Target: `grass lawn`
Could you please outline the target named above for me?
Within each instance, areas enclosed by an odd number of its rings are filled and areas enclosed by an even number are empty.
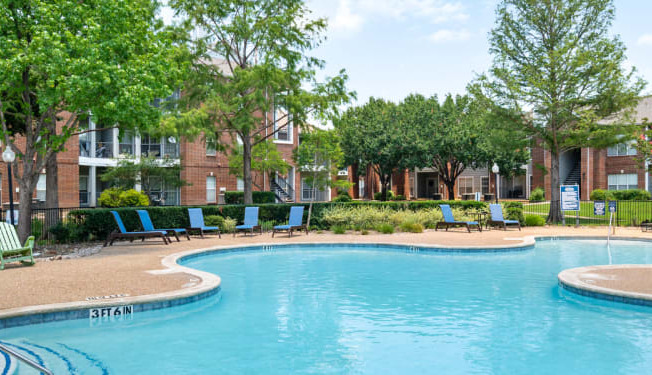
[[[613,220],[619,225],[639,225],[643,220],[652,221],[652,201],[618,201],[617,211]],[[598,216],[594,215],[594,207],[592,201],[580,202],[580,224],[607,225],[609,220],[609,213],[608,210],[604,216]],[[543,216],[547,216],[550,205],[549,201],[536,203],[524,204],[524,214],[534,214]],[[577,213],[576,211],[566,211],[565,214],[567,224],[574,224]]]

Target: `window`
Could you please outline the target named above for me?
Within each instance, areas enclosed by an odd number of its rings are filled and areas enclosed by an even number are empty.
[[[619,190],[638,189],[638,178],[637,174],[617,174],[613,175],[608,175],[608,190]]]
[[[632,156],[637,154],[637,150],[636,150],[634,141],[627,143],[622,143],[608,148],[607,153],[608,156]]]
[[[211,137],[207,137],[205,141],[206,147],[206,155],[209,156],[216,156],[217,146],[217,141],[215,138]]]
[[[149,189],[149,194],[150,204],[153,206],[162,206],[179,205],[179,189],[177,188],[168,186],[164,184],[161,178],[157,176],[148,177],[147,186]]]
[[[364,178],[359,178],[358,185],[358,192],[359,198],[363,198],[364,197],[365,189],[365,182]]]
[[[206,198],[208,203],[215,203],[216,201],[216,177],[214,176],[207,176],[206,179]]]
[[[40,174],[39,177],[37,184],[37,189],[36,187],[37,194],[36,196],[37,200],[42,202],[46,201],[46,175],[44,174]]]
[[[90,129],[90,115],[84,119],[80,121],[79,128],[80,132],[82,132],[79,136],[79,156],[84,157],[91,157],[91,133],[87,131]]]
[[[481,189],[483,194],[488,194],[489,192],[489,177],[485,176],[486,177],[481,177]]]
[[[134,155],[134,140],[133,133],[126,131],[120,133],[119,144],[119,155]]]
[[[292,119],[290,114],[286,111],[279,107],[278,106],[274,113],[274,139],[278,141],[287,142],[292,142]]]
[[[160,138],[152,137],[148,135],[143,135],[141,138],[141,155],[145,157],[160,157],[161,153],[161,149]]]
[[[114,129],[104,129],[95,133],[96,141],[95,157],[100,158],[113,158],[113,143]]]
[[[243,179],[239,178],[237,178],[236,186],[236,190],[239,191],[244,191],[244,183]]]
[[[174,137],[169,137],[164,140],[164,156],[175,159],[173,158],[178,158],[179,156],[179,144],[176,138]]]
[[[312,185],[308,183],[305,177],[301,179],[301,185],[302,190],[301,199],[303,201],[327,201],[327,191],[318,189],[314,190],[314,197],[313,194],[313,189]]]
[[[458,193],[459,195],[468,194],[472,194],[473,192],[473,177],[462,177],[458,178]]]

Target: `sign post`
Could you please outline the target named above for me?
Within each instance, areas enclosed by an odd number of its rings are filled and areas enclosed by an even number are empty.
[[[560,185],[560,205],[561,207],[563,224],[565,225],[565,211],[577,211],[576,222],[576,226],[579,226],[580,197],[579,194],[579,185]]]
[[[609,201],[608,204],[610,215],[609,224],[610,228],[609,233],[611,233],[611,226],[613,228],[613,233],[615,236],[615,225],[612,226],[612,220],[615,213],[616,215],[617,211],[617,202],[615,201]]]

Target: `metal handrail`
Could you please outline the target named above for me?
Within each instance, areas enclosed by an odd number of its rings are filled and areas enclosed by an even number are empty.
[[[0,350],[14,357],[20,361],[31,367],[36,370],[47,375],[53,375],[53,372],[42,366],[36,362],[20,353],[9,348],[3,344],[0,344]]]

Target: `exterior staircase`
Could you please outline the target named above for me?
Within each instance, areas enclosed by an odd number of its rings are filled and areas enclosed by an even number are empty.
[[[293,188],[288,184],[286,180],[279,176],[275,177],[277,178],[271,180],[271,189],[275,194],[278,200],[284,203],[290,203],[294,202],[295,193]]]
[[[581,166],[579,162],[578,162],[569,173],[563,182],[564,185],[580,185],[581,179]]]

